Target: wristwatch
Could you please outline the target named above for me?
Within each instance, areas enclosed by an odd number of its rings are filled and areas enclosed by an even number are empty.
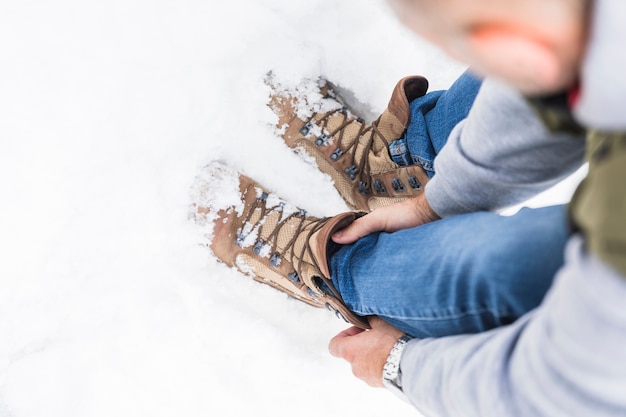
[[[384,386],[389,390],[402,399],[408,402],[408,400],[402,389],[402,375],[400,365],[401,356],[407,342],[408,342],[413,338],[405,334],[396,341],[390,352],[383,369],[383,373],[382,377]]]

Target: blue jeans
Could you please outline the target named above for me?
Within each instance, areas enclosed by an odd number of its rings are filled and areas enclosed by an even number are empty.
[[[377,315],[414,337],[433,337],[479,332],[510,323],[540,304],[557,270],[563,263],[563,252],[567,238],[566,210],[562,205],[539,209],[523,209],[514,216],[506,217],[494,213],[480,212],[461,215],[393,233],[375,233],[362,238],[354,244],[341,246],[330,258],[332,280],[349,308],[360,315]],[[432,161],[446,141],[452,128],[467,115],[481,82],[466,73],[447,91],[430,93],[411,102],[411,119],[405,137],[390,144],[390,153],[405,163],[421,163],[433,176]]]
[[[510,323],[540,304],[556,272],[563,263],[563,253],[568,234],[565,206],[554,206],[538,209],[524,209],[515,215],[508,217],[486,212],[464,214],[393,233],[375,233],[360,239],[355,244],[342,246],[330,259],[333,283],[350,309],[360,315],[377,315],[402,330],[416,337],[434,337],[479,332]]]
[[[401,166],[417,163],[422,165],[430,177],[434,176],[433,162],[436,156],[445,144],[452,129],[462,120],[466,118],[482,81],[465,71],[448,90],[431,92],[410,102],[410,121],[404,136],[398,140],[390,142],[389,148],[392,159]]]

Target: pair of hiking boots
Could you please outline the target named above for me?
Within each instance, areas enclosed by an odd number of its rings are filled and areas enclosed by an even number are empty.
[[[388,148],[389,142],[402,138],[410,119],[409,101],[426,94],[428,81],[420,76],[406,77],[397,83],[386,110],[375,122],[368,124],[347,108],[326,80],[305,80],[295,88],[285,88],[270,75],[265,79],[272,91],[268,105],[276,114],[283,141],[292,149],[302,151],[313,158],[318,168],[332,178],[336,188],[352,211],[327,218],[317,218],[290,204],[246,176],[236,172],[220,162],[212,162],[198,176],[192,188],[192,215],[195,221],[207,229],[211,250],[219,260],[260,282],[267,284],[313,306],[327,308],[348,322],[363,329],[370,328],[367,319],[351,312],[332,283],[327,251],[332,234],[350,224],[363,213],[421,194],[429,176],[419,164],[400,166],[392,160]]]

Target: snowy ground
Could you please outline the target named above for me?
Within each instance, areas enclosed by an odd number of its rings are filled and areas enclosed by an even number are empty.
[[[382,111],[397,79],[414,72],[428,76],[434,89],[446,87],[462,69],[400,27],[381,0],[315,0],[304,2],[287,0],[179,1],[118,0],[96,1],[2,1],[0,16],[0,417],[145,416],[367,416],[419,414],[384,390],[374,390],[352,377],[349,366],[327,354],[327,340],[346,326],[325,311],[312,309],[209,260],[197,229],[187,221],[188,189],[195,175],[209,160],[222,159],[316,214],[329,215],[345,209],[328,180],[294,156],[272,133],[273,114],[265,107],[268,92],[261,79],[271,69],[286,80],[322,74],[351,91],[375,113]]]

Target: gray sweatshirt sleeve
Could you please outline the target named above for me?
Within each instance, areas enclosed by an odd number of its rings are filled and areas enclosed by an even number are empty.
[[[557,183],[582,165],[584,154],[584,138],[565,134],[553,134],[547,130],[524,98],[514,90],[501,83],[487,79],[483,83],[468,117],[456,126],[442,150],[435,160],[436,174],[426,187],[426,197],[434,211],[442,217],[482,210],[495,210],[522,202]]]
[[[593,257],[585,253],[582,239],[575,235],[568,244],[565,265],[556,277],[555,283],[541,306],[511,325],[481,334],[410,341],[404,352],[401,361],[404,389],[410,400],[425,416],[449,417],[523,417],[626,416],[626,310],[623,305],[626,298],[626,279]]]

